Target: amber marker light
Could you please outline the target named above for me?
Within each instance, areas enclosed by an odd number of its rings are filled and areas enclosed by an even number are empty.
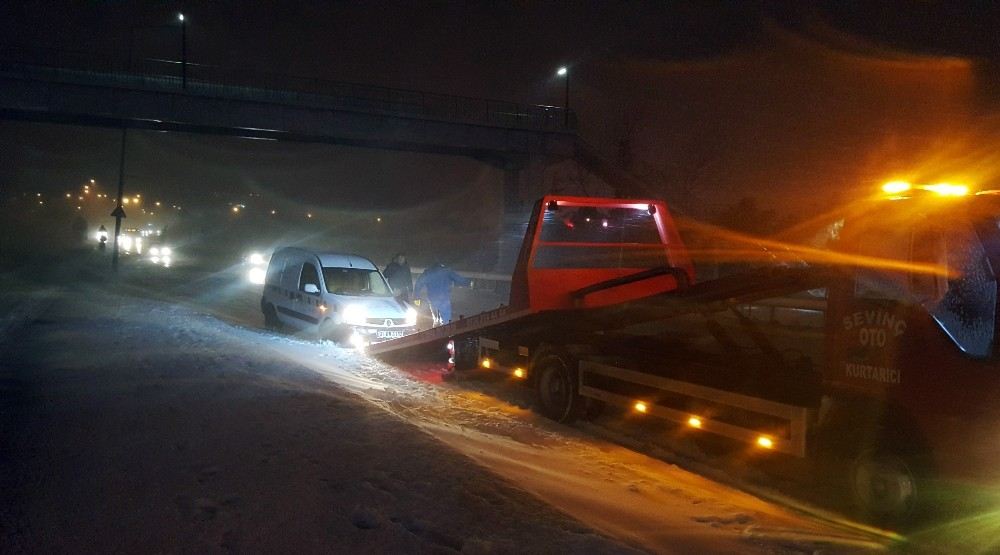
[[[969,194],[969,187],[965,185],[946,183],[938,183],[936,184],[921,186],[922,189],[930,191],[942,196],[964,196]]]
[[[911,188],[911,183],[904,181],[892,181],[885,183],[882,187],[882,192],[889,194],[896,194],[901,193],[907,191]]]

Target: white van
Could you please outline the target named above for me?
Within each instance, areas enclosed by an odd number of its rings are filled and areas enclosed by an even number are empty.
[[[402,336],[415,331],[417,314],[415,309],[397,300],[382,274],[370,260],[357,255],[315,252],[300,248],[287,247],[278,250],[273,254],[267,268],[261,306],[266,326],[272,329],[283,326],[314,333],[320,337],[348,341],[357,346]]]

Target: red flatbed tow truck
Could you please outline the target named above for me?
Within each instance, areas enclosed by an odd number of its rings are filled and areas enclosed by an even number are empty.
[[[829,250],[803,249],[797,253],[808,261],[695,283],[693,265],[663,201],[546,196],[535,207],[512,280],[510,305],[369,348],[372,355],[390,361],[450,356],[457,372],[477,367],[505,373],[536,388],[538,409],[555,420],[569,422],[602,402],[670,421],[690,433],[711,433],[745,443],[750,448],[812,459],[817,479],[848,492],[861,513],[880,521],[899,521],[918,507],[974,484],[976,495],[991,493],[1000,464],[1000,365],[996,358],[997,299],[996,268],[1000,268],[1000,193],[970,194],[965,187],[944,184],[918,186],[896,182],[885,185],[885,194],[850,206],[837,227],[839,235]]]

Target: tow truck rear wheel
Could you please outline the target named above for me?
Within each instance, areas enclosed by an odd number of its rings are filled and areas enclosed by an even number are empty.
[[[581,416],[586,410],[585,399],[578,394],[577,372],[575,367],[575,363],[566,357],[553,353],[543,355],[534,364],[533,370],[537,377],[536,385],[539,410],[546,416],[558,422],[565,423],[571,423]]]
[[[886,525],[900,524],[908,520],[915,514],[920,496],[920,473],[914,462],[888,449],[874,448],[862,451],[851,465],[849,473],[852,501],[861,518],[877,524]]]

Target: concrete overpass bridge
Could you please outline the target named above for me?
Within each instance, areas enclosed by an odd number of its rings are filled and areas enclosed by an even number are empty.
[[[4,47],[0,56],[0,119],[209,134],[467,156],[504,169],[507,208],[516,209],[522,201],[520,172],[529,162],[575,160],[623,195],[641,191],[641,186],[578,139],[575,114],[553,106],[522,105],[509,102],[271,74],[234,72],[221,68],[174,61],[145,59],[129,64],[72,52]]]

